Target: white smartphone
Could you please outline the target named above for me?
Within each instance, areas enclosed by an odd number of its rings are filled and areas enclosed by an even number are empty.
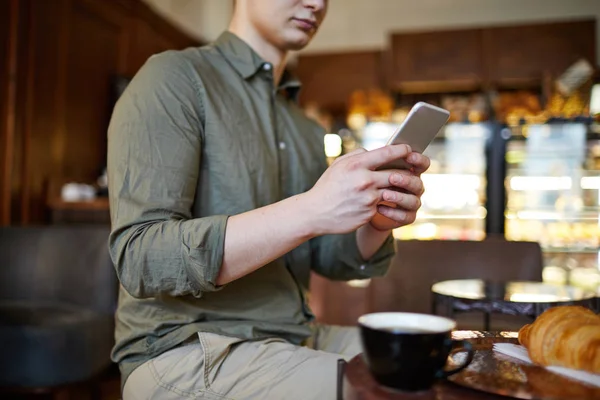
[[[450,115],[449,111],[424,102],[417,102],[413,107],[402,124],[391,136],[386,145],[399,144],[408,144],[414,152],[423,153],[449,119]],[[382,166],[378,169],[410,169],[412,166],[402,159]]]

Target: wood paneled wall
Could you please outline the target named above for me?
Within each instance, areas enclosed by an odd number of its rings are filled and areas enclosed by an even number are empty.
[[[14,121],[10,116],[14,115],[13,109],[14,105],[14,85],[12,81],[14,66],[14,50],[10,38],[15,36],[11,34],[15,28],[11,23],[13,20],[12,16],[16,3],[12,3],[6,0],[0,0],[0,44],[0,158],[0,221],[7,221],[10,217],[11,192],[10,183],[10,170],[9,166],[12,165],[12,151],[8,151],[12,146],[12,141],[14,133],[13,125]]]
[[[92,182],[100,173],[105,164],[106,150],[106,133],[114,97],[112,83],[115,76],[133,76],[150,55],[169,49],[178,49],[201,44],[173,27],[138,0],[0,0],[0,94],[1,118],[0,137],[2,145],[0,152],[0,225],[42,223],[47,221],[46,197],[49,181],[64,179]]]

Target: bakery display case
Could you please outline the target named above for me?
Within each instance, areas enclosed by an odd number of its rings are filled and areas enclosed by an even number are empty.
[[[580,115],[583,106],[577,101],[559,101],[555,94],[543,109],[532,91],[514,91],[496,95],[493,105],[496,119],[485,121],[489,110],[479,107],[475,96],[442,97],[444,105],[452,111],[452,118],[424,153],[431,158],[431,168],[422,176],[426,189],[416,223],[394,230],[396,239],[482,240],[488,235],[502,235],[509,240],[539,241],[544,251],[545,262],[544,281],[555,283],[568,283],[580,287],[595,288],[600,286],[600,128],[591,118],[574,117],[573,106]],[[358,144],[370,150],[384,145],[405,116],[400,107],[387,118],[372,119],[356,130]]]
[[[530,240],[540,242],[545,254],[544,280],[552,282],[573,284],[592,288],[600,285],[600,167],[600,136],[592,131],[587,124],[572,122],[532,125],[513,129],[507,144],[506,159],[507,170],[505,181],[507,200],[505,215],[506,238],[510,240]]]
[[[486,218],[487,213],[486,204],[486,144],[492,133],[492,126],[484,123],[450,123],[445,128],[438,139],[428,147],[425,153],[431,160],[431,168],[422,177],[426,190],[422,197],[422,206],[417,215],[417,219],[414,224],[398,229],[394,232],[395,237],[405,239],[481,240],[485,238]]]

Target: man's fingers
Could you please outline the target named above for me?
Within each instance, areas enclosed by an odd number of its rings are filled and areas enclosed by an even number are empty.
[[[384,190],[383,195],[384,202],[380,203],[384,205],[393,207],[403,209],[409,211],[418,211],[421,205],[421,201],[419,197],[413,194],[406,193],[402,193],[392,190]]]
[[[377,149],[359,154],[355,155],[357,166],[365,167],[371,170],[375,170],[379,167],[399,159],[407,157],[412,151],[409,145],[399,144],[401,145],[387,145]]]
[[[388,207],[383,205],[378,205],[378,212],[384,216],[392,220],[397,223],[397,227],[409,224],[414,222],[416,218],[416,211],[410,211]]]
[[[380,189],[387,188],[394,185],[392,182],[392,178],[397,174],[403,176],[410,176],[414,175],[409,171],[405,170],[382,170],[378,171],[374,171],[369,174],[371,177],[374,186]]]
[[[424,191],[424,187],[421,178],[412,174],[402,174],[395,172],[390,175],[390,179],[389,183],[393,186],[397,188],[403,189],[417,196],[421,196]]]
[[[412,170],[415,175],[419,176],[426,171],[427,171],[430,166],[430,159],[426,156],[419,153],[413,152],[407,157],[407,162],[413,166]]]

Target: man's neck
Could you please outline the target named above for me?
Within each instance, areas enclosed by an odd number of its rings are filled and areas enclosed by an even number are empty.
[[[228,30],[233,33],[245,42],[262,58],[273,65],[273,74],[275,85],[278,85],[285,70],[288,53],[287,51],[282,51],[266,41],[256,30],[246,24],[238,24],[234,19],[231,23]]]

